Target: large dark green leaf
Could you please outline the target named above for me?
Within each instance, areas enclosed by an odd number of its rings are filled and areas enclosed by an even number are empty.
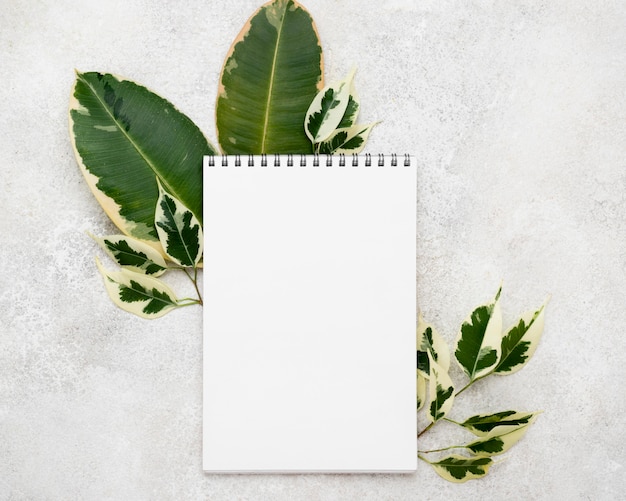
[[[202,155],[217,153],[196,125],[170,103],[142,86],[109,74],[91,73],[78,73],[72,93],[70,107],[70,133],[77,160],[93,193],[111,219],[125,234],[144,240],[156,241],[158,237],[154,225],[154,212],[158,196],[157,177],[168,192],[175,196],[200,219],[202,214]]]
[[[275,0],[264,5],[251,17],[235,40],[226,59],[222,71],[216,109],[218,137],[221,149],[228,154],[297,153],[312,153],[312,145],[304,131],[304,119],[310,104],[323,85],[322,68],[322,51],[311,15],[301,5],[291,0]]]

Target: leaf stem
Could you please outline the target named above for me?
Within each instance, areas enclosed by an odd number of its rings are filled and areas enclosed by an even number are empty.
[[[455,394],[455,397],[459,396],[462,393],[472,385],[475,380],[472,380],[460,390]]]
[[[177,307],[183,307],[201,304],[199,300],[198,299],[188,298],[184,298],[186,299],[181,300],[177,303]],[[183,302],[183,301],[187,301],[188,302]]]
[[[433,464],[430,461],[420,454],[418,452],[418,459],[420,459],[425,462],[429,464]]]
[[[198,296],[199,304],[203,306],[203,300],[198,285],[198,270],[197,266],[194,266],[194,277],[193,281],[196,292]]]
[[[491,371],[481,376],[471,380],[460,390],[455,394],[455,397],[459,395],[467,389],[476,382],[494,373],[495,367]]]
[[[177,268],[182,270],[192,282],[196,291],[198,298],[195,304],[203,305],[203,301],[198,285],[198,268],[195,266],[193,267],[194,273],[192,277],[187,268],[181,267]]]
[[[466,448],[463,446],[459,446],[453,445],[455,446],[451,446],[437,449],[429,450],[418,450],[418,453],[426,454],[429,453],[443,452],[448,450],[455,449]]]
[[[430,424],[417,434],[417,438],[418,438],[428,431],[429,429],[433,427],[436,422],[437,421],[434,421],[430,423]]]

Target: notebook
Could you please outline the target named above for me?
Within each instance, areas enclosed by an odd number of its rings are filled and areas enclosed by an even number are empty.
[[[204,158],[204,188],[203,467],[206,472],[224,473],[375,472],[410,472],[416,469],[415,347],[416,309],[416,168],[410,156],[339,156],[264,155],[209,157]]]

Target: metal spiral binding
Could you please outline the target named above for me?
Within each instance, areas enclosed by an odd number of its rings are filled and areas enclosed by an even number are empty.
[[[313,158],[312,167],[320,167],[320,154],[316,153],[312,155],[308,155],[300,154],[299,167],[307,167],[307,157],[311,156]],[[337,157],[333,155],[322,155],[326,158],[322,164],[326,167],[332,167],[336,165],[334,159]],[[387,157],[383,154],[377,154],[376,166],[383,167],[387,164]],[[280,167],[283,163],[281,154],[273,154],[273,167]],[[390,160],[388,164],[392,167],[398,167],[398,157],[395,153],[390,155]],[[372,155],[368,153],[364,155],[364,167],[372,167]],[[261,157],[260,167],[268,167],[268,154],[262,154],[257,156]],[[228,168],[230,156],[223,155],[220,157],[220,165]],[[337,156],[339,160],[338,167],[346,167],[346,161],[345,154],[342,153]],[[286,167],[294,167],[294,154],[287,154]],[[360,158],[359,154],[352,154],[352,158],[351,167],[358,167]],[[234,158],[234,167],[242,167],[241,155],[232,155]],[[248,155],[247,167],[255,167],[255,155]],[[404,154],[404,159],[402,166],[406,167],[411,166],[410,154]],[[216,156],[208,156],[208,166],[213,168],[216,164]]]

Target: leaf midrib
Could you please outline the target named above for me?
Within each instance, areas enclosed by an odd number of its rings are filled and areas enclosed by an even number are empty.
[[[271,69],[270,83],[268,91],[268,95],[265,110],[264,124],[262,134],[261,153],[266,153],[265,148],[267,133],[269,122],[269,114],[270,106],[273,96],[272,97],[276,69],[276,65],[278,50],[282,33],[283,25],[285,21],[286,13],[286,9],[282,15],[280,24],[277,33],[277,39],[276,46],[274,50],[273,59]]]
[[[171,188],[172,187],[160,174],[156,167],[147,155],[132,138],[126,131],[119,121],[115,117],[111,112],[109,108],[106,104],[100,97],[91,83],[84,79],[82,73],[77,76],[90,90],[105,111],[117,127],[120,132],[124,135],[129,142],[135,149],[150,168],[154,174],[167,188],[168,192],[180,199],[180,194]]]

